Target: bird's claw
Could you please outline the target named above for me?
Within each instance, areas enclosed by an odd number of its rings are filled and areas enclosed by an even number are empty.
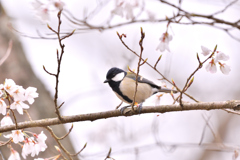
[[[130,111],[128,111],[124,112],[125,109],[131,106],[129,105],[130,106],[125,106],[120,109],[121,114],[123,115],[128,112]]]
[[[131,107],[131,105],[127,105],[129,106],[125,106],[120,109],[121,114],[124,115],[127,113],[132,111],[132,109],[128,107]],[[137,108],[139,115],[141,113],[142,109],[142,103],[138,104],[137,103],[138,110]],[[125,109],[129,108],[128,109],[128,110]]]

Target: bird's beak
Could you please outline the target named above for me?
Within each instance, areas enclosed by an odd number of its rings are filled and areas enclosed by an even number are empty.
[[[108,83],[109,81],[107,78],[104,82],[104,83]]]

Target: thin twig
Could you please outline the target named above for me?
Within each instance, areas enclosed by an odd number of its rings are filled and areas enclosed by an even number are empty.
[[[61,36],[61,25],[62,23],[61,18],[62,10],[60,10],[57,15],[58,19],[58,26],[57,30],[55,30],[48,25],[48,27],[51,31],[57,35],[58,40],[60,48],[61,48],[60,55],[59,54],[58,49],[56,53],[57,57],[57,73],[55,74],[48,72],[44,66],[43,67],[44,70],[50,75],[55,76],[56,80],[55,91],[54,100],[55,108],[55,112],[60,120],[62,120],[62,117],[59,111],[60,107],[64,104],[64,102],[60,105],[58,107],[58,95],[59,79],[61,64],[64,52],[65,45],[63,44],[62,43],[63,40],[73,35],[75,31],[74,29],[71,33],[70,33],[62,37]]]
[[[143,46],[143,40],[145,37],[145,32],[144,34],[142,27],[141,30],[141,38],[139,42],[140,48],[140,53],[137,69],[136,78],[135,85],[136,83],[135,88],[135,90],[133,98],[133,101],[131,107],[132,107],[132,111],[134,110],[134,106],[137,92],[138,82],[138,78],[140,70],[141,63],[143,50],[144,49]]]
[[[48,126],[44,127],[48,130],[57,143],[58,145],[65,154],[67,155],[68,159],[68,160],[72,160],[72,158],[70,154],[60,142],[58,139],[58,138],[54,133],[52,129]],[[64,157],[63,154],[62,156]]]
[[[73,123],[68,132],[68,134],[67,132],[64,136],[60,137],[57,137],[58,140],[61,140],[65,138],[69,135],[73,128]]]
[[[5,54],[0,60],[0,66],[4,63],[9,56],[11,52],[12,48],[12,40],[10,40],[8,44],[8,48]]]
[[[86,142],[85,144],[82,149],[81,149],[75,154],[70,154],[72,157],[77,156],[79,154],[86,148],[87,144]]]
[[[15,129],[18,129],[18,125],[16,117],[14,112],[11,108],[10,110],[13,115],[15,124]]]

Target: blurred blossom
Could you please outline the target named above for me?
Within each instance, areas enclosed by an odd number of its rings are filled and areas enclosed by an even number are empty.
[[[42,2],[38,0],[34,0],[31,4],[32,4],[33,10],[34,10],[37,17],[44,23],[48,23],[50,20],[50,11],[53,11],[57,9],[58,10],[62,10],[65,5],[65,3],[64,3],[60,0],[54,0],[52,1],[50,0],[46,3],[42,3]],[[51,8],[55,8],[53,9],[51,10]]]
[[[222,60],[225,61],[229,60],[229,56],[223,53],[224,52],[216,51],[216,61]]]
[[[60,0],[54,0],[53,3],[53,4],[57,9],[62,10],[65,5],[65,3]]]
[[[166,50],[170,52],[169,46],[169,42],[172,40],[172,36],[169,34],[167,33],[169,32],[164,32],[166,33],[163,33],[159,40],[160,40],[160,44],[157,46],[156,50],[160,50],[160,52],[162,52]]]
[[[44,22],[49,22],[50,19],[48,6],[47,4],[44,4],[37,0],[36,0],[32,2],[32,6],[35,12],[37,17],[43,22],[46,23]]]
[[[202,52],[203,55],[206,56],[210,54],[211,52],[211,50],[203,46],[201,46]]]
[[[116,3],[117,1],[115,9],[112,10],[112,14],[119,15],[117,16],[125,17],[127,20],[135,18],[134,17],[134,12],[133,14],[134,9],[138,7],[139,5],[139,4],[138,0],[117,0]]]

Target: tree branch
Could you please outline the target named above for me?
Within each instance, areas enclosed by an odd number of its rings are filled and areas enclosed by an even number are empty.
[[[128,116],[139,115],[139,113],[133,113],[131,112],[131,108],[129,108],[130,110],[127,115],[122,115],[120,111],[118,110],[114,110],[103,112],[94,113],[88,114],[83,114],[68,116],[63,116],[61,121],[57,118],[51,118],[39,120],[31,121],[24,122],[18,123],[18,129],[21,129],[35,127],[44,127],[48,126],[61,124],[73,122],[86,121],[92,121],[102,119],[113,118],[111,117]],[[179,105],[175,104],[170,105],[148,106],[144,106],[142,109],[141,114],[152,113],[162,113],[175,111],[179,111],[200,110],[205,110],[224,109],[228,109],[239,110],[240,108],[240,100],[232,100],[230,101],[212,102],[190,103],[183,103],[183,108]],[[8,126],[0,127],[0,133],[9,131],[14,130],[16,129],[14,125],[10,125]]]

